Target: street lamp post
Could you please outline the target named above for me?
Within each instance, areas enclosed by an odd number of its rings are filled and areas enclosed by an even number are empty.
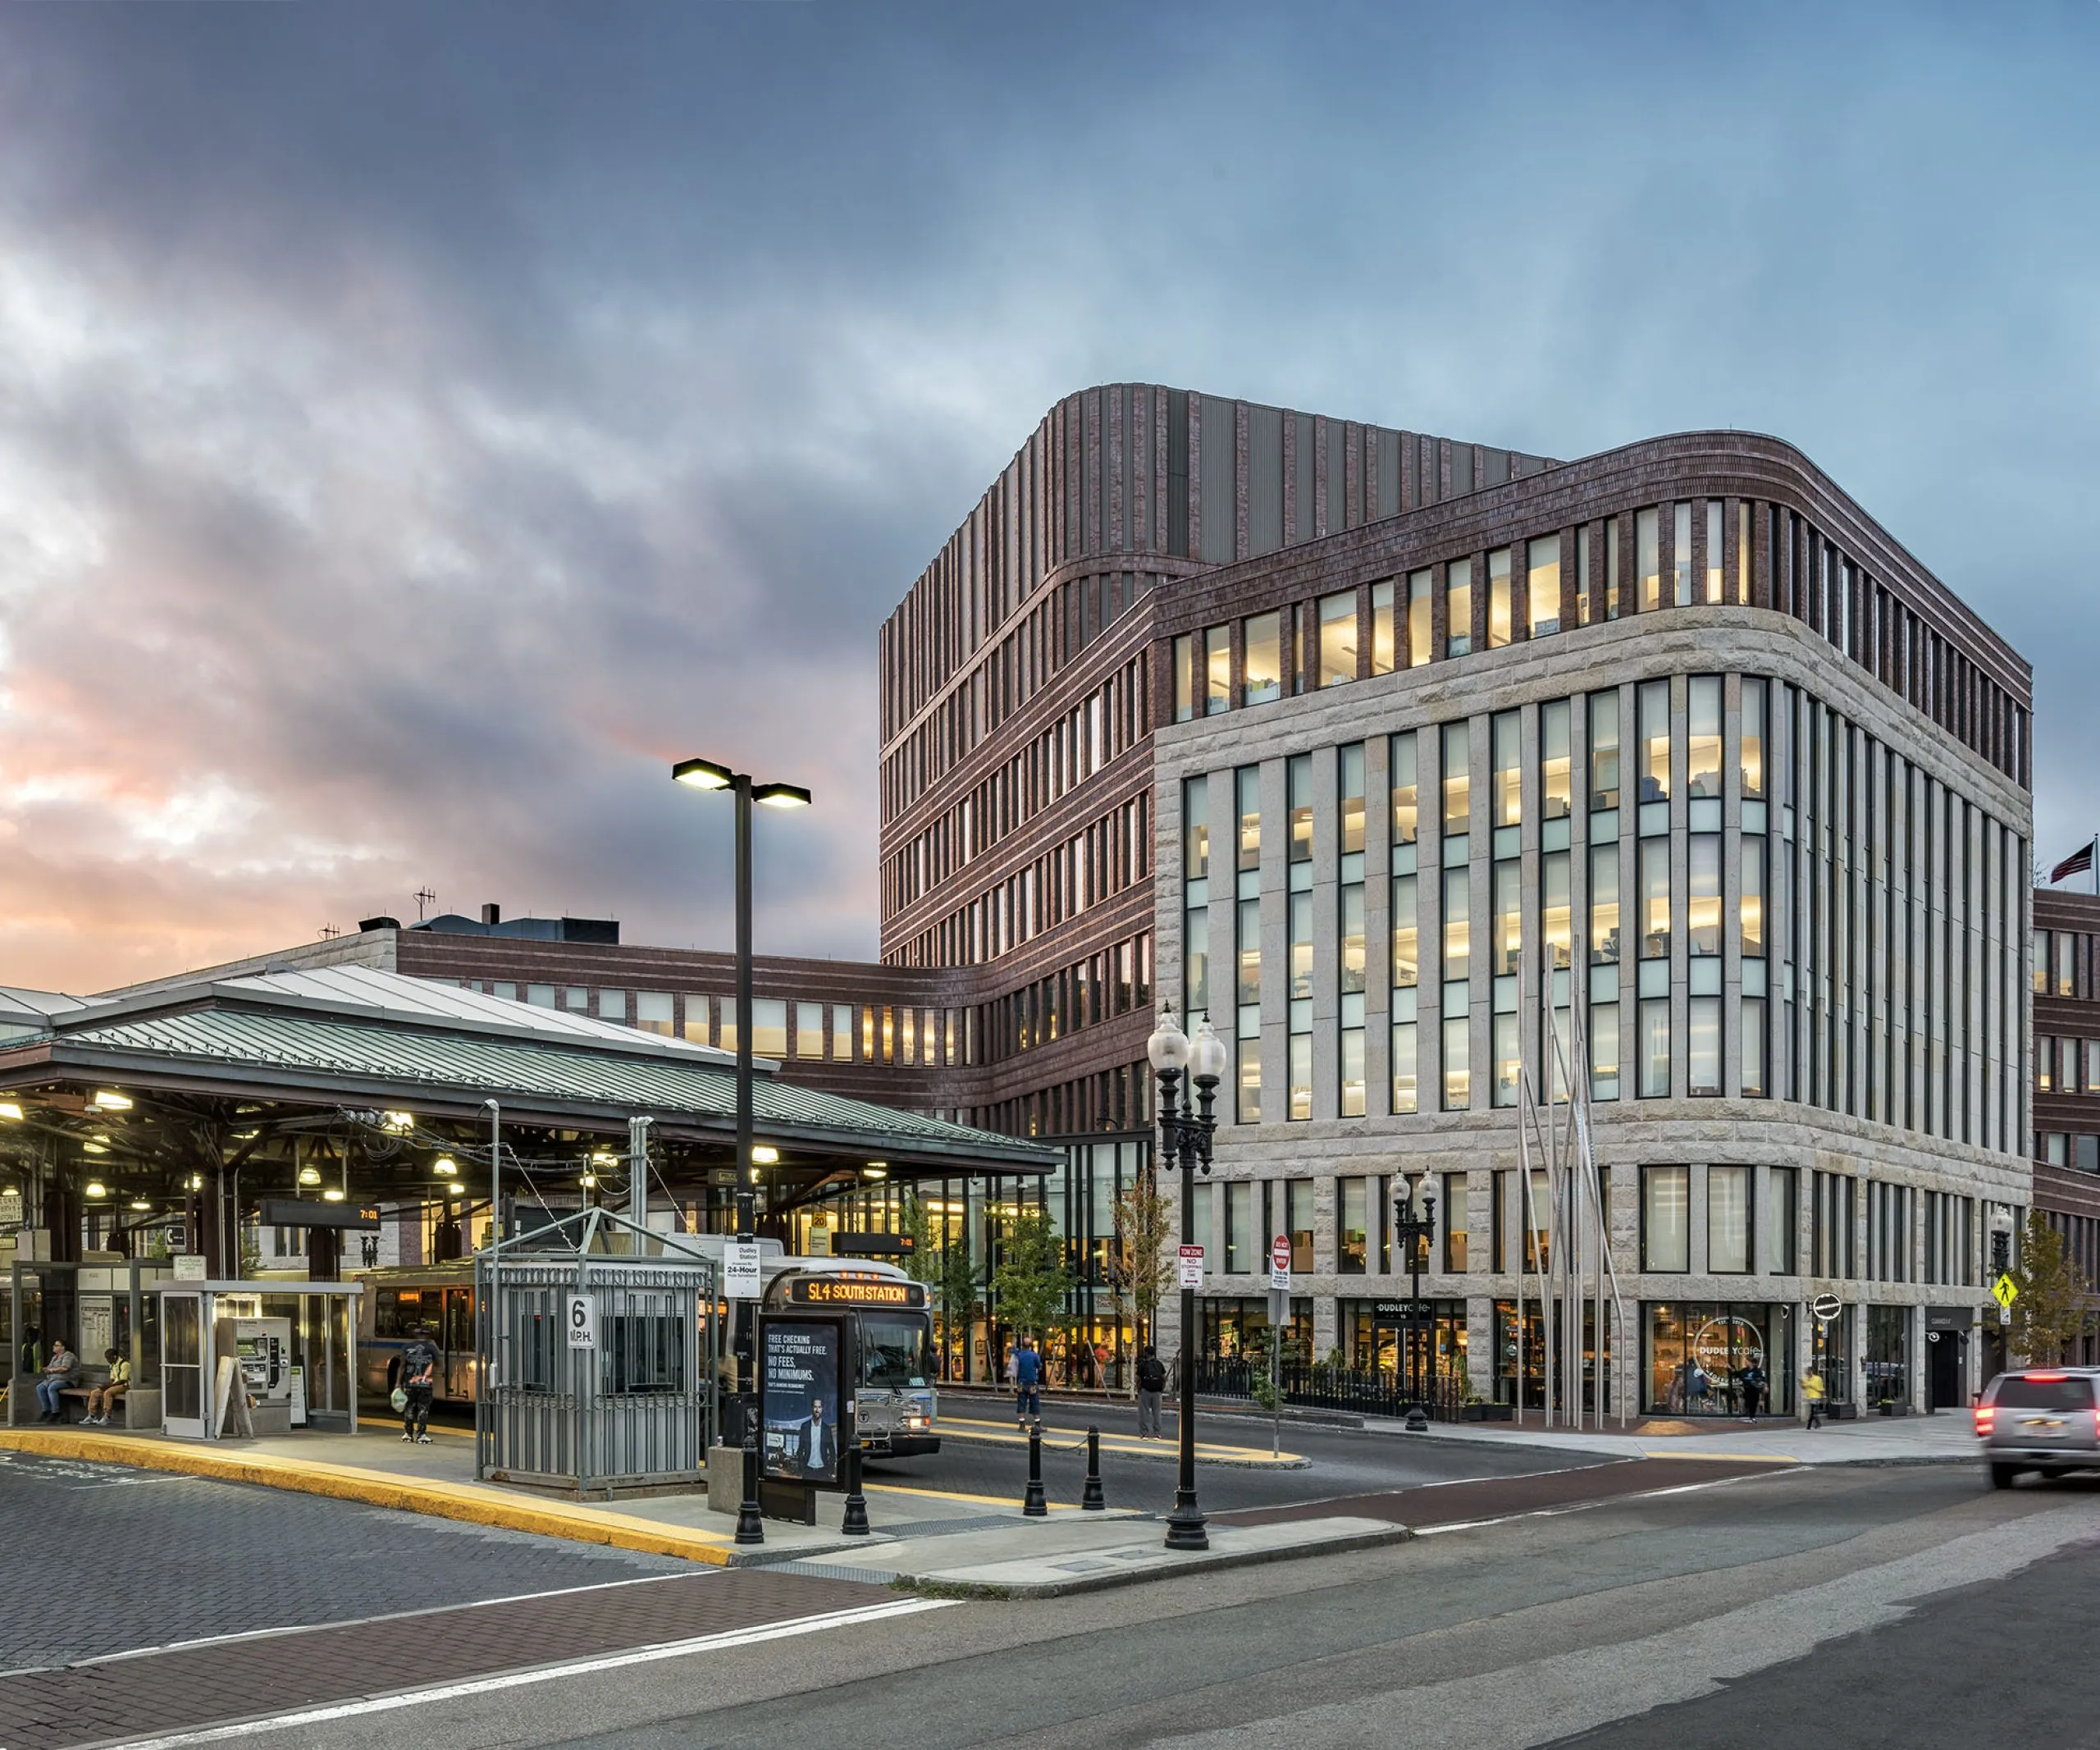
[[[750,776],[704,758],[692,758],[677,762],[671,770],[674,781],[705,791],[730,790],[735,803],[735,917],[737,1067],[736,1071],[737,1238],[747,1241],[754,1237],[756,1218],[753,1149],[752,1013],[752,804],[780,807],[807,807],[812,800],[809,790],[780,783],[755,784]]]
[[[1194,1245],[1193,1193],[1195,1169],[1209,1172],[1216,1121],[1212,1113],[1215,1089],[1226,1068],[1226,1050],[1207,1017],[1201,1021],[1193,1040],[1181,1030],[1169,1007],[1163,1006],[1160,1021],[1148,1042],[1148,1058],[1159,1082],[1161,1153],[1178,1165],[1180,1177],[1180,1231],[1183,1246]],[[1204,1517],[1198,1505],[1194,1472],[1195,1367],[1194,1338],[1197,1314],[1197,1294],[1185,1273],[1180,1290],[1180,1400],[1179,1409],[1179,1464],[1175,1506],[1168,1516],[1166,1546],[1171,1550],[1200,1551],[1208,1549]],[[1176,1103],[1183,1073],[1189,1076],[1194,1095],[1184,1105]]]
[[[1406,1387],[1413,1410],[1421,1408],[1420,1367],[1418,1360],[1421,1313],[1421,1277],[1423,1250],[1434,1236],[1436,1200],[1425,1173],[1418,1197],[1413,1185],[1404,1175],[1395,1176],[1392,1231],[1396,1242],[1406,1245],[1412,1282],[1407,1323],[1408,1336]]]

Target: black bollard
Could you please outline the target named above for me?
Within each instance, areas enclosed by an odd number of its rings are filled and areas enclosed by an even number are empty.
[[[871,1533],[862,1487],[862,1453],[857,1440],[847,1448],[845,1456],[845,1496],[842,1534],[851,1536],[866,1536]]]
[[[743,1497],[739,1506],[734,1542],[739,1546],[760,1544],[765,1542],[761,1510],[758,1499],[759,1481],[759,1461],[755,1421],[747,1421],[743,1454],[742,1473]]]
[[[1081,1504],[1083,1510],[1105,1510],[1105,1503],[1099,1469],[1099,1437],[1098,1427],[1089,1426],[1087,1433],[1088,1465]]]
[[[1029,1438],[1029,1475],[1023,1510],[1025,1516],[1038,1517],[1047,1516],[1048,1510],[1041,1477],[1040,1427],[1031,1426]]]

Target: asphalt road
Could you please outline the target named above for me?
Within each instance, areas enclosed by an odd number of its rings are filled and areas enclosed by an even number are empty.
[[[619,1750],[801,1750],[810,1743],[902,1742],[927,1750],[993,1743],[1033,1750],[1518,1750],[1564,1743],[1628,1747],[2086,1744],[2100,1737],[2100,1666],[2088,1601],[2100,1569],[2100,1483],[2067,1483],[1997,1493],[1968,1467],[1800,1469],[1419,1538],[1399,1546],[1038,1603],[966,1603],[901,1619],[418,1703],[412,1720],[418,1746],[555,1745]],[[252,1739],[259,1745],[392,1746],[404,1722],[395,1714],[351,1716]]]
[[[1264,1470],[1204,1464],[1198,1466],[1198,1497],[1208,1512],[1324,1500],[1469,1479],[1586,1466],[1609,1461],[1564,1451],[1285,1423],[1282,1450],[1312,1459],[1306,1469]],[[1025,1446],[984,1445],[950,1437],[938,1454],[868,1464],[868,1483],[1020,1499],[1027,1477]],[[1084,1432],[1090,1422],[1107,1433],[1135,1434],[1135,1412],[1119,1405],[1046,1405],[1043,1462],[1046,1493],[1053,1502],[1077,1503],[1084,1477]],[[1110,1506],[1165,1513],[1172,1504],[1176,1473],[1176,1423],[1170,1414],[1161,1440],[1144,1458],[1109,1451],[1102,1459],[1104,1494]],[[1199,1439],[1269,1451],[1269,1423],[1222,1414],[1198,1417]],[[1001,1432],[1019,1432],[1002,1404],[953,1397],[943,1399],[943,1414],[952,1431],[960,1419],[993,1425]]]

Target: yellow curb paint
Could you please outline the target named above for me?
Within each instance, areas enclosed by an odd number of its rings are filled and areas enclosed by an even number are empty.
[[[605,1510],[508,1500],[475,1486],[410,1480],[354,1467],[197,1451],[162,1442],[24,1429],[0,1429],[0,1449],[244,1483],[497,1528],[726,1566],[733,1544],[728,1538]]]
[[[1197,1457],[1234,1460],[1246,1465],[1295,1465],[1301,1462],[1299,1455],[1288,1452],[1273,1455],[1250,1448],[1199,1442],[1196,1448]],[[943,1417],[940,1428],[956,1431],[957,1437],[991,1443],[1026,1446],[1027,1436],[1003,1424]],[[1101,1439],[1102,1451],[1126,1455],[1173,1448],[1176,1442],[1170,1437],[1148,1445],[1130,1437],[1103,1435]],[[1075,1438],[1083,1442],[1084,1432],[1060,1428],[1045,1431],[1045,1446]]]
[[[1011,1496],[988,1496],[979,1494],[906,1487],[892,1484],[865,1484],[865,1492],[872,1495],[879,1492],[1010,1508],[1016,1505]],[[1050,1507],[1069,1506],[1073,1511],[1080,1510],[1078,1504],[1050,1502]],[[900,1536],[906,1534],[902,1529],[895,1533]]]

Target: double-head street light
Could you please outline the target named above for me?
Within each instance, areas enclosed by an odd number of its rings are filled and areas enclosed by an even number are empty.
[[[756,1216],[751,1051],[752,1017],[752,908],[751,811],[753,803],[787,809],[809,806],[812,799],[808,789],[781,783],[754,784],[751,778],[712,761],[692,757],[676,763],[671,771],[675,782],[703,791],[731,791],[735,802],[735,920],[737,978],[736,1018],[737,1238],[748,1241],[755,1236]]]
[[[1404,1175],[1395,1176],[1391,1232],[1395,1245],[1404,1245],[1413,1283],[1406,1324],[1408,1350],[1405,1387],[1412,1410],[1421,1407],[1422,1390],[1418,1356],[1422,1310],[1421,1278],[1423,1254],[1435,1232],[1436,1199],[1427,1173],[1421,1181],[1419,1194]]]
[[[1159,1083],[1159,1117],[1162,1154],[1180,1170],[1180,1240],[1185,1247],[1194,1245],[1193,1193],[1195,1169],[1209,1172],[1217,1122],[1212,1113],[1215,1090],[1226,1067],[1227,1049],[1205,1017],[1192,1039],[1181,1030],[1169,1006],[1163,1006],[1160,1021],[1148,1042],[1148,1057]],[[1204,1516],[1198,1507],[1194,1473],[1195,1361],[1194,1350],[1197,1297],[1189,1272],[1183,1270],[1180,1292],[1180,1396],[1179,1419],[1179,1466],[1176,1503],[1167,1519],[1166,1547],[1200,1551],[1208,1548]],[[1185,1071],[1194,1091],[1185,1103],[1176,1098]]]

